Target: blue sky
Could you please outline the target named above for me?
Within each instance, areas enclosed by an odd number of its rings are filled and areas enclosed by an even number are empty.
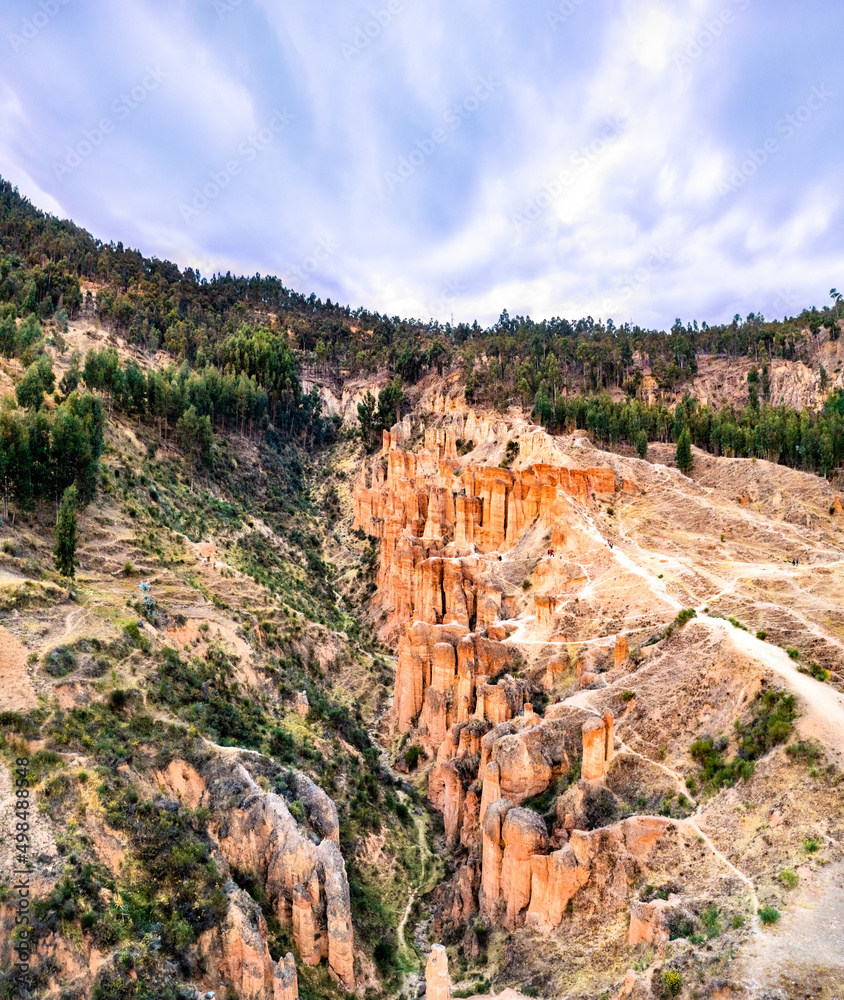
[[[297,290],[401,316],[491,322],[502,310],[539,317],[587,315],[666,328],[678,317],[716,322],[752,311],[778,317],[827,300],[830,286],[844,287],[844,122],[840,52],[844,15],[841,0],[509,0],[373,0],[372,4],[319,0],[5,0],[0,19],[0,172],[40,207],[73,219],[94,234],[203,271],[280,274]]]

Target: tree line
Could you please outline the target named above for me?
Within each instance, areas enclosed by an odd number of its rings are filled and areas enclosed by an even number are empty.
[[[87,502],[92,499],[96,486],[103,441],[104,414],[99,396],[74,392],[52,409],[44,408],[30,385],[30,395],[22,400],[27,406],[13,409],[5,399],[0,410],[0,476],[2,480],[4,520],[14,519],[18,509],[29,509],[37,501],[49,501],[58,504],[66,488],[76,483],[81,500]]]
[[[118,374],[107,367],[102,388],[109,402],[156,420],[166,436],[190,408],[216,426],[254,433],[271,421],[283,435],[311,444],[331,435],[315,395],[302,392],[299,361],[342,377],[390,372],[389,396],[431,373],[462,369],[468,403],[504,410],[517,399],[544,423],[557,425],[560,402],[622,388],[632,404],[639,397],[645,372],[652,374],[658,390],[674,394],[692,382],[702,355],[750,358],[763,369],[747,409],[731,412],[704,407],[689,423],[694,443],[720,454],[779,456],[775,460],[821,472],[841,457],[841,431],[828,406],[821,414],[798,414],[768,405],[764,388],[768,362],[775,357],[808,361],[826,340],[840,337],[842,295],[832,288],[829,304],[777,322],[755,312],[720,325],[678,320],[666,331],[586,317],[574,320],[557,317],[540,321],[503,312],[491,326],[393,317],[297,293],[272,276],[201,275],[115,244],[104,244],[74,224],[40,213],[9,184],[0,179],[0,351],[32,365],[43,348],[38,320],[54,319],[59,336],[69,317],[89,315],[142,348],[167,350],[176,362],[172,373],[151,386],[130,363]],[[372,445],[400,405],[371,398],[359,412],[363,437]],[[649,441],[675,438],[676,417],[657,404],[652,417],[627,440],[636,446],[644,429]],[[96,296],[84,289],[84,282],[97,283]]]
[[[3,483],[4,515],[8,519],[10,503],[27,510],[37,500],[53,499],[57,504],[65,488],[77,482],[81,501],[88,502],[94,496],[106,414],[117,411],[152,424],[162,442],[176,441],[183,450],[192,478],[199,467],[211,465],[215,429],[255,436],[268,428],[271,409],[285,421],[289,432],[300,431],[304,445],[323,444],[335,432],[335,425],[321,417],[321,403],[315,391],[307,395],[288,386],[289,397],[281,398],[275,387],[268,393],[253,375],[223,371],[210,364],[196,372],[186,362],[144,372],[134,359],[122,363],[115,348],[90,349],[83,360],[76,351],[58,385],[48,353],[38,354],[18,380],[15,390],[17,409],[7,396],[0,411],[0,475]]]
[[[364,375],[386,370],[411,385],[426,374],[457,366],[464,368],[469,402],[503,406],[513,397],[536,393],[542,380],[555,377],[544,371],[552,357],[562,383],[595,391],[622,386],[646,365],[660,388],[673,391],[694,376],[699,356],[807,358],[827,338],[838,339],[843,297],[832,289],[829,303],[782,321],[770,321],[757,312],[717,325],[677,319],[669,331],[585,317],[575,320],[558,317],[540,321],[503,312],[488,328],[475,323],[443,324],[429,318],[402,318],[338,304],[290,289],[273,276],[236,277],[229,273],[203,277],[195,270],[145,256],[118,243],[104,244],[74,224],[39,212],[7,182],[0,179],[0,305],[13,308],[18,318],[90,315],[144,349],[163,349],[199,368],[216,359],[219,345],[238,334],[242,327],[267,326],[308,363],[342,375]],[[82,288],[86,281],[97,285],[96,296]]]
[[[641,458],[645,458],[650,442],[679,443],[685,434],[698,448],[716,456],[747,458],[754,457],[825,476],[844,461],[844,392],[837,390],[828,399],[822,411],[814,413],[806,409],[799,411],[784,405],[772,406],[757,399],[741,408],[726,404],[716,409],[687,396],[673,410],[662,404],[649,405],[637,399],[615,402],[607,392],[559,399],[553,408],[543,399],[535,406],[534,415],[549,431],[562,433],[582,429],[590,431],[600,445],[611,448],[621,443],[635,448]],[[690,454],[684,441],[684,464]]]

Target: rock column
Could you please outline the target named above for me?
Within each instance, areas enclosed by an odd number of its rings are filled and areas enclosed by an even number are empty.
[[[288,953],[283,960],[279,960],[274,973],[273,992],[273,1000],[299,1000],[297,971],[293,955]]]
[[[446,950],[442,945],[436,944],[431,949],[426,968],[426,994],[427,1000],[451,1000],[450,983],[448,968],[448,962]]]

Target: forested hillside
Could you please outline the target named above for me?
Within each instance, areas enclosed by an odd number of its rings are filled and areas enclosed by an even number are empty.
[[[40,213],[6,181],[0,187],[0,352],[19,359],[26,371],[17,395],[23,408],[39,410],[39,391],[53,392],[50,370],[42,357],[46,334],[60,352],[67,321],[77,317],[94,320],[147,352],[161,351],[173,362],[144,373],[132,362],[122,367],[108,351],[97,358],[74,357],[60,389],[66,413],[81,421],[80,403],[69,398],[78,387],[104,393],[110,404],[153,421],[164,436],[175,432],[186,442],[192,465],[206,460],[209,426],[263,432],[271,425],[280,436],[309,445],[330,441],[334,428],[323,417],[317,393],[303,393],[299,368],[339,379],[379,375],[391,384],[361,410],[362,433],[373,445],[407,405],[405,390],[427,376],[453,372],[461,378],[469,404],[500,410],[517,404],[553,432],[585,427],[604,445],[627,444],[645,455],[648,441],[677,441],[687,425],[694,443],[716,455],[763,458],[827,475],[844,457],[843,397],[833,385],[841,370],[829,373],[818,359],[821,346],[840,338],[841,295],[833,289],[829,304],[780,322],[753,313],[723,326],[678,319],[669,331],[647,330],[610,320],[512,317],[505,311],[491,328],[391,317],[293,292],[274,277],[203,276],[117,245],[101,243],[79,227]],[[715,356],[752,361],[740,399],[697,402],[694,384],[701,363]],[[818,391],[827,403],[798,411],[771,396],[771,366],[778,360],[804,363],[817,372]],[[9,478],[23,494],[46,495],[80,472],[76,467],[50,484],[22,470],[13,439],[24,431],[8,417],[3,430]],[[35,441],[53,417],[27,418],[25,430]],[[88,433],[75,452],[96,452],[96,440]]]

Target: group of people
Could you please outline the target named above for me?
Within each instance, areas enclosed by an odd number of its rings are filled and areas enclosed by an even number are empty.
[[[792,566],[795,567],[799,567],[799,559],[792,559]]]

